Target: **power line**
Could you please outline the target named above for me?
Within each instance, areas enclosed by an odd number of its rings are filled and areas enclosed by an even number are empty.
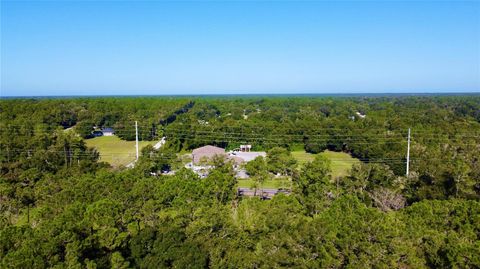
[[[371,131],[390,132],[394,132],[396,131],[405,132],[401,129],[374,128],[374,129],[368,127],[360,128],[352,128],[348,127],[340,128],[336,128],[325,126],[318,129],[320,130],[347,131],[364,131],[366,130]],[[283,131],[310,131],[313,129],[279,129],[274,126],[230,126],[224,127],[219,129],[241,129],[245,128],[258,130],[259,129],[266,131],[270,131],[273,129]],[[411,134],[428,133],[435,134],[439,134],[439,130],[435,129],[430,129],[426,130],[417,130]],[[31,128],[35,126],[29,125],[19,125],[7,124],[7,127],[24,127]],[[137,125],[141,128],[148,128],[157,127],[162,125],[149,124],[147,125]],[[464,134],[471,134],[480,135],[480,131],[478,132],[464,132]],[[192,127],[192,125],[188,125],[188,129]],[[58,128],[63,128],[63,126],[59,125]],[[134,122],[132,122],[132,129],[134,126]],[[195,127],[202,127],[197,125]],[[171,128],[167,126],[166,129]],[[103,127],[108,127],[107,125]],[[440,130],[444,131],[443,129]]]
[[[90,152],[92,153],[84,152],[80,152],[76,153],[70,150],[64,151],[66,150],[53,150],[49,149],[43,150],[26,150],[12,149],[9,151],[13,152],[34,154],[37,153],[60,153],[60,155],[67,153],[74,156],[90,156],[98,154],[105,156],[117,156],[115,155],[135,157],[136,155],[135,153],[117,152],[111,152],[103,154],[99,152]],[[381,161],[396,161],[405,162],[406,158],[358,158],[353,157],[349,158],[327,158],[332,161],[345,162],[356,162],[360,161],[364,162]],[[442,158],[430,158],[426,159],[418,158],[414,158],[410,161],[417,161],[440,160],[446,160]],[[156,154],[162,154],[154,151],[153,155],[159,158],[164,158]],[[312,157],[318,155],[316,154],[312,154]],[[183,155],[188,155],[191,153],[187,153]],[[181,155],[177,152],[177,156]]]
[[[182,137],[195,137],[199,136],[206,137],[210,137],[227,136],[233,138],[268,139],[272,139],[272,137],[305,139],[314,140],[314,139],[321,140],[322,138],[326,140],[337,139],[343,139],[351,141],[354,140],[370,140],[371,138],[387,140],[402,139],[405,137],[397,135],[393,136],[383,135],[372,135],[374,134],[365,135],[351,134],[353,135],[331,134],[268,134],[268,135],[257,133],[233,133],[210,131],[196,131],[187,133],[182,131],[167,131],[164,135],[176,135]],[[417,140],[428,140],[426,139],[435,140],[444,140],[449,141],[455,139],[478,138],[479,136],[462,136],[461,134],[453,137],[441,137],[430,135],[432,136],[417,136]],[[133,136],[136,131],[116,131],[115,133],[120,136],[125,135]],[[153,136],[157,135],[155,133],[148,131],[140,132],[142,137],[149,132]],[[44,134],[52,134],[49,132],[33,132],[33,135]],[[269,138],[265,138],[266,135]],[[355,138],[361,138],[359,139],[353,139]]]

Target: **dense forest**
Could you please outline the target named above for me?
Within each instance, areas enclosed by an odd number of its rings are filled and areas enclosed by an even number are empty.
[[[0,268],[270,268],[274,267],[321,268],[480,268],[480,95],[460,96],[290,97],[129,97],[0,99]],[[231,163],[217,158],[209,175],[203,179],[190,170],[177,165],[180,154],[204,145],[214,145],[231,150],[245,143],[268,153],[266,160],[258,159],[248,164],[247,171],[256,179],[261,180],[274,174],[285,174],[292,182],[291,192],[277,195],[270,200],[240,197],[237,192],[237,181]],[[125,140],[135,140],[135,120],[139,126],[139,139],[158,140],[165,136],[167,143],[159,149],[145,147],[134,168],[114,168],[99,159],[99,152],[85,144],[99,128],[114,127],[117,136]],[[345,177],[334,180],[330,174],[333,161],[319,155],[312,161],[301,166],[291,160],[289,153],[296,148],[315,154],[327,150],[347,153],[361,160]],[[411,129],[410,170],[406,176],[407,134]],[[156,173],[175,167],[175,174]]]

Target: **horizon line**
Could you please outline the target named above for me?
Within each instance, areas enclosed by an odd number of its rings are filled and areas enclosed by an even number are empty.
[[[428,91],[424,92],[362,92],[340,93],[217,93],[195,94],[103,94],[97,95],[93,94],[65,95],[0,95],[0,99],[25,98],[70,98],[93,97],[198,97],[221,96],[342,96],[346,97],[367,95],[372,96],[386,96],[399,95],[403,96],[408,95],[412,96],[419,95],[417,96],[428,95],[480,95],[480,91],[467,91],[463,92],[457,91],[433,92]]]

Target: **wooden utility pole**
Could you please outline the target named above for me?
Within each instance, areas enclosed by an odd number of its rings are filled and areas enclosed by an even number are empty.
[[[138,160],[139,156],[138,138],[138,126],[137,121],[135,121],[135,125],[136,137],[136,160]]]
[[[409,174],[409,168],[410,152],[410,133],[411,131],[409,127],[408,132],[408,136],[407,153],[406,170],[406,176],[410,175]]]

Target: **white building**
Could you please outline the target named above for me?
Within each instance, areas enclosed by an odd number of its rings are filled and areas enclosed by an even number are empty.
[[[101,131],[104,137],[105,136],[113,136],[115,134],[115,130],[114,132],[113,128],[105,128],[101,129]]]

